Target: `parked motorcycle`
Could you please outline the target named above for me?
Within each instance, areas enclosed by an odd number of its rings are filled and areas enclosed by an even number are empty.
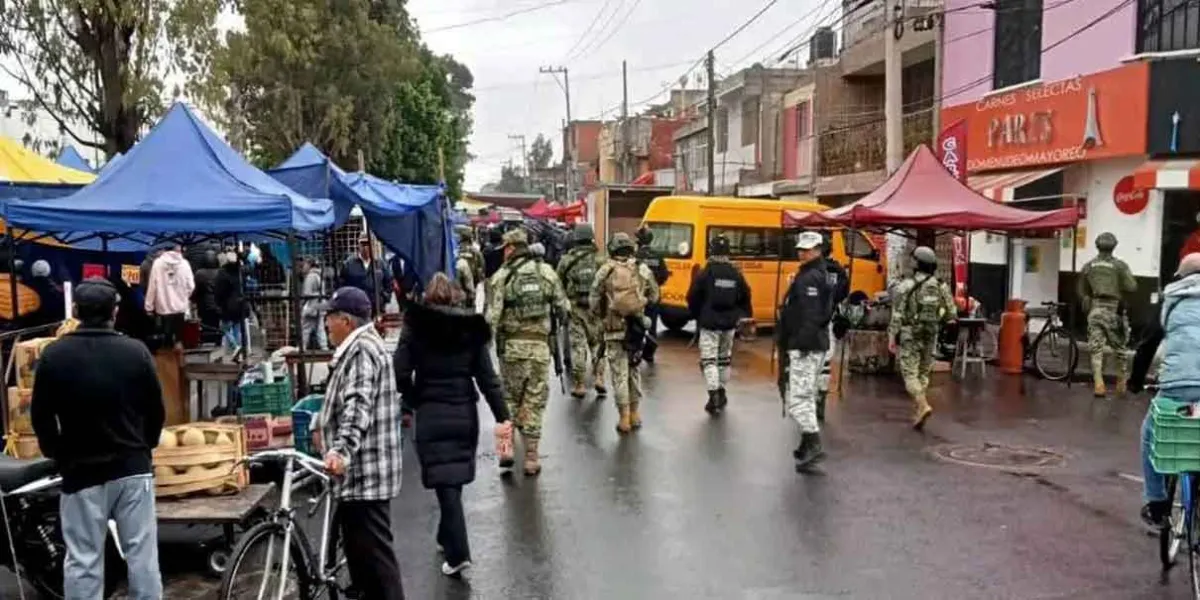
[[[0,530],[0,565],[18,574],[20,579],[31,587],[34,594],[27,596],[23,586],[21,598],[63,599],[63,566],[66,553],[59,517],[59,501],[61,481],[53,460],[45,459],[20,460],[0,455],[0,515],[3,519],[3,526]],[[105,555],[105,598],[111,596],[126,576],[126,565],[115,542],[116,536],[110,532]]]

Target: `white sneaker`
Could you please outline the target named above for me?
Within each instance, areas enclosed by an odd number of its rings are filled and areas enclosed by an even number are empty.
[[[441,567],[442,573],[447,576],[454,576],[459,575],[471,567],[471,561],[465,561],[453,567],[444,561]]]

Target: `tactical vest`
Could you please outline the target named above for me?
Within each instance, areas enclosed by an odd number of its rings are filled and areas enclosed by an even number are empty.
[[[553,296],[552,284],[543,277],[540,266],[537,262],[527,258],[517,259],[511,267],[505,282],[503,299],[505,311],[510,311],[512,315],[521,320],[533,320],[547,317],[550,312],[550,303]]]
[[[595,251],[591,252],[576,252],[568,256],[566,266],[564,270],[564,285],[567,296],[578,306],[587,306],[591,289],[598,269],[598,261]]]
[[[710,265],[709,281],[711,286],[708,291],[710,307],[717,311],[727,311],[737,307],[738,283],[736,268],[727,263],[722,265]]]
[[[1107,300],[1116,301],[1120,299],[1120,280],[1117,263],[1111,258],[1098,257],[1089,263],[1085,277],[1093,298],[1099,300]]]
[[[924,279],[917,281],[906,297],[906,312],[909,317],[909,324],[925,326],[939,326],[944,320],[943,296],[940,287],[940,282],[932,274]]]

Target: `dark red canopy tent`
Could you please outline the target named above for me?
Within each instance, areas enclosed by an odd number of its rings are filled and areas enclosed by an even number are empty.
[[[1076,227],[1079,220],[1078,210],[1074,207],[1045,211],[1030,211],[995,202],[976,192],[951,175],[927,146],[922,145],[913,152],[899,169],[879,188],[852,204],[821,212],[784,211],[783,224],[789,228],[842,226],[860,228],[918,228],[961,231],[1019,231],[1052,230]]]
[[[546,218],[552,209],[548,202],[543,198],[539,198],[534,204],[522,211],[527,216],[541,219]]]

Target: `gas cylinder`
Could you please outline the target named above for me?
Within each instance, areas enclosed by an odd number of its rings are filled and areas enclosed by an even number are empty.
[[[1006,308],[1001,317],[997,354],[997,363],[1001,372],[1008,374],[1022,374],[1024,362],[1024,348],[1023,339],[1025,332],[1027,316],[1025,312],[1026,301],[1019,299],[1010,299],[1006,304]]]

